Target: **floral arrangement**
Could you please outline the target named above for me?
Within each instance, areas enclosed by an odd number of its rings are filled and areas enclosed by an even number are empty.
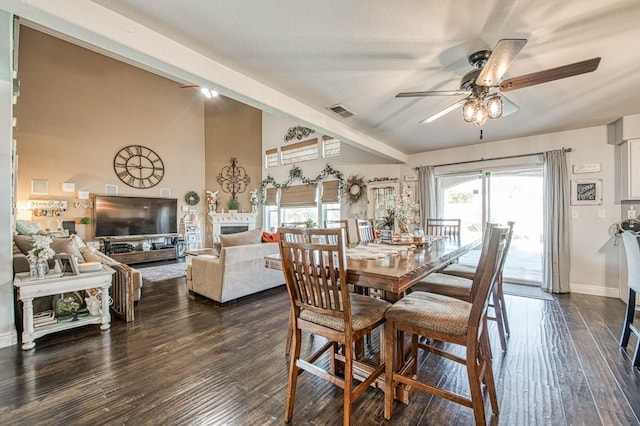
[[[398,222],[398,225],[402,233],[408,232],[408,224],[415,220],[415,215],[419,208],[416,202],[412,202],[411,195],[406,186],[402,189],[402,194],[394,200],[394,209],[395,217]]]
[[[40,262],[44,262],[54,257],[55,255],[55,251],[49,247],[53,240],[50,237],[41,235],[33,235],[33,248],[27,252],[27,257],[28,261],[32,264],[36,264]]]

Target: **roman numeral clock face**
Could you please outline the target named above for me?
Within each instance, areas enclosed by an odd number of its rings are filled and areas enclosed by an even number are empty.
[[[162,179],[164,175],[164,165],[160,157],[152,150],[146,147],[138,145],[132,145],[123,148],[118,152],[114,158],[114,168],[115,172],[121,181],[127,185],[134,188],[150,188],[158,184]]]

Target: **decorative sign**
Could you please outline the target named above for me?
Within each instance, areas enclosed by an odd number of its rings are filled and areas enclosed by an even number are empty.
[[[589,163],[587,164],[579,164],[573,165],[573,173],[575,174],[592,173],[600,172],[601,170],[601,163]]]
[[[602,204],[602,179],[592,179],[590,180],[571,180],[571,205],[597,205]]]

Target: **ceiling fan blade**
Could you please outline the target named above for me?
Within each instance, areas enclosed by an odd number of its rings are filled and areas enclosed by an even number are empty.
[[[425,124],[430,123],[447,114],[452,111],[461,106],[466,102],[467,98],[465,98],[461,100],[448,107],[433,115],[419,122],[419,124]]]
[[[436,96],[447,96],[468,95],[471,91],[463,90],[453,90],[451,91],[432,91],[410,92],[403,92],[396,95],[397,98],[406,97],[413,97]]]
[[[484,86],[497,86],[509,66],[528,41],[525,39],[502,39],[497,43],[495,48],[489,57],[484,67],[476,79],[476,84]]]
[[[569,77],[581,74],[592,72],[596,70],[600,62],[601,57],[595,58],[533,73],[516,77],[503,81],[500,85],[500,91],[505,92],[523,88],[539,84]]]

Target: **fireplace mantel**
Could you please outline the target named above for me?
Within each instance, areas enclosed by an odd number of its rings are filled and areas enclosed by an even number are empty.
[[[222,232],[222,228],[226,226],[241,226],[243,225],[248,226],[248,230],[255,229],[256,225],[257,213],[221,213],[209,212],[208,217],[212,224],[212,228],[213,242],[219,242],[219,236]]]

